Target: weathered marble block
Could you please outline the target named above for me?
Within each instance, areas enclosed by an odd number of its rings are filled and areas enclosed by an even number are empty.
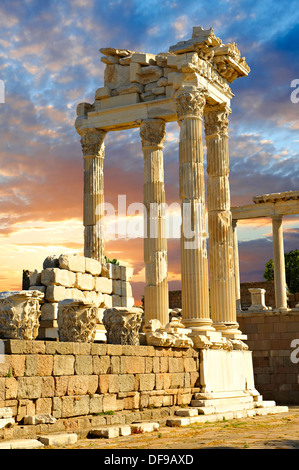
[[[139,345],[139,336],[143,313],[142,309],[136,308],[132,308],[114,307],[106,310],[104,314],[103,321],[107,331],[107,342],[110,344],[135,345]]]
[[[40,291],[28,290],[5,292],[0,293],[0,337],[4,339],[16,339],[33,340],[38,336],[39,318],[41,314],[40,303],[44,298],[44,294]]]
[[[64,255],[60,255],[59,260],[59,267],[62,269],[66,269],[75,272],[79,272],[84,273],[85,271],[85,258],[82,256],[75,254],[66,254]]]
[[[76,282],[76,274],[66,269],[56,268],[45,268],[41,273],[41,281],[44,286],[54,285],[68,287],[74,287]]]
[[[98,292],[105,294],[111,294],[113,289],[112,279],[110,279],[106,277],[99,277],[95,279],[95,290]]]
[[[96,334],[96,326],[98,322],[98,309],[94,304],[80,299],[66,299],[59,302],[58,309],[58,316],[57,320],[58,324],[58,332],[60,341],[73,342],[93,342]]]
[[[99,276],[101,273],[102,268],[102,264],[97,260],[85,257],[85,268],[86,272],[95,276]]]
[[[193,343],[192,339],[188,335],[193,331],[190,329],[186,329],[184,325],[181,323],[180,319],[173,317],[169,323],[164,327],[161,324],[159,320],[151,320],[144,326],[143,330],[146,336],[147,345],[168,347],[188,348],[193,347]]]

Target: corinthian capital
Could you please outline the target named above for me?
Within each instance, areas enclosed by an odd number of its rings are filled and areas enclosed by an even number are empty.
[[[205,132],[206,137],[218,135],[228,135],[228,127],[229,121],[228,117],[231,112],[231,110],[229,106],[225,104],[221,104],[223,105],[218,105],[211,107],[207,109],[204,116]]]
[[[81,141],[82,151],[84,156],[95,156],[104,157],[104,139],[106,135],[106,132],[100,129],[90,128],[81,134]]]
[[[140,127],[140,134],[142,142],[142,146],[145,147],[153,146],[162,147],[164,146],[165,138],[166,134],[165,129],[165,121],[158,119],[148,119],[150,120],[145,120],[141,122]]]
[[[206,101],[203,89],[198,89],[194,87],[190,87],[183,89],[179,90],[175,97],[175,102],[177,117],[179,121],[183,119],[187,116],[197,116],[202,117],[204,108]]]

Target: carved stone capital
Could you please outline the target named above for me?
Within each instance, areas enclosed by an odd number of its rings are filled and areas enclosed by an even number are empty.
[[[179,90],[175,97],[175,102],[177,117],[179,121],[183,120],[186,116],[192,116],[203,117],[204,107],[206,103],[206,99],[204,94],[204,90],[193,87]]]
[[[40,302],[44,299],[44,294],[39,291],[29,290],[30,291],[22,290],[23,291],[2,292],[0,295],[0,337],[6,339],[12,339],[33,340],[38,336],[39,322],[39,318],[41,314],[40,307]]]
[[[106,135],[106,132],[99,129],[91,128],[81,134],[81,141],[82,151],[84,156],[93,156],[104,157],[104,139]]]
[[[73,342],[93,342],[96,334],[96,326],[99,321],[98,316],[98,309],[95,305],[83,300],[76,300],[66,299],[66,300],[59,302],[58,311],[58,329],[60,341]]]
[[[219,105],[212,107],[205,111],[204,118],[205,129],[205,133],[206,137],[214,136],[219,135],[228,135],[228,129],[229,121],[228,117],[232,110],[225,104],[222,105]]]
[[[166,133],[165,128],[165,121],[158,119],[150,119],[148,120],[141,121],[140,126],[140,134],[142,142],[142,146],[145,147],[154,146],[158,147],[163,148],[165,140]]]
[[[142,309],[134,307],[130,308],[122,307],[113,307],[115,308],[106,309],[103,318],[103,324],[105,325],[107,332],[107,342],[110,344],[134,345],[136,346],[140,344],[139,340],[139,336],[142,319]]]

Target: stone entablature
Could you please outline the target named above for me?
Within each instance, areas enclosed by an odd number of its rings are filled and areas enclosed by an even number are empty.
[[[138,126],[138,119],[162,118],[167,122],[176,120],[176,112],[173,105],[173,98],[176,92],[187,83],[205,89],[207,99],[210,104],[229,102],[233,96],[229,84],[239,77],[247,76],[250,70],[235,43],[223,44],[221,39],[216,37],[212,29],[204,30],[200,27],[194,27],[191,40],[180,42],[170,47],[168,52],[162,52],[158,54],[144,53],[109,47],[100,49],[103,56],[100,60],[106,64],[104,75],[104,86],[98,89],[95,94],[95,100],[93,104],[81,103],[77,109],[78,118],[76,124],[79,134],[83,128],[98,127],[105,131]],[[127,107],[129,112],[119,114],[117,109]],[[94,125],[97,120],[101,121],[101,125]]]
[[[253,198],[253,202],[257,204],[259,204],[265,202],[271,202],[276,203],[281,201],[298,200],[299,198],[299,191],[288,191],[286,192],[281,192],[277,193],[265,194],[260,196],[256,196]]]

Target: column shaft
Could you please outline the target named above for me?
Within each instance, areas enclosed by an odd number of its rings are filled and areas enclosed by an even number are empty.
[[[169,321],[169,308],[168,291],[167,268],[167,248],[166,227],[165,204],[164,174],[163,163],[163,149],[165,137],[165,124],[164,120],[154,119],[143,121],[140,126],[140,132],[144,157],[144,203],[146,211],[144,246],[144,255],[146,282],[144,299],[145,313],[145,324],[152,319],[158,319],[162,325],[166,325]]]
[[[228,117],[230,110],[226,105],[219,105],[205,109],[205,129],[207,148],[207,171],[208,175],[207,188],[209,234],[210,287],[210,296],[211,316],[215,328],[220,330],[229,328],[231,334],[232,329],[239,327],[236,321],[236,298],[234,272],[234,257],[232,223],[230,207],[229,168],[228,133]]]
[[[180,127],[179,160],[180,195],[182,211],[181,244],[181,273],[182,295],[182,312],[183,322],[187,327],[192,329],[192,335],[198,334],[213,330],[209,316],[208,261],[207,257],[205,219],[205,197],[202,138],[202,118],[205,101],[204,95],[196,89],[181,89],[176,96],[177,115]]]
[[[104,247],[105,249],[104,236],[103,220],[104,214],[104,177],[103,173],[104,155],[104,139],[106,132],[96,129],[89,129],[82,135],[81,140],[82,149],[84,157],[84,195],[83,212],[84,234],[84,256],[104,262]]]
[[[273,216],[272,219],[273,245],[274,276],[275,294],[276,309],[280,309],[287,310],[286,285],[285,267],[284,248],[283,237],[282,220],[282,216]]]

